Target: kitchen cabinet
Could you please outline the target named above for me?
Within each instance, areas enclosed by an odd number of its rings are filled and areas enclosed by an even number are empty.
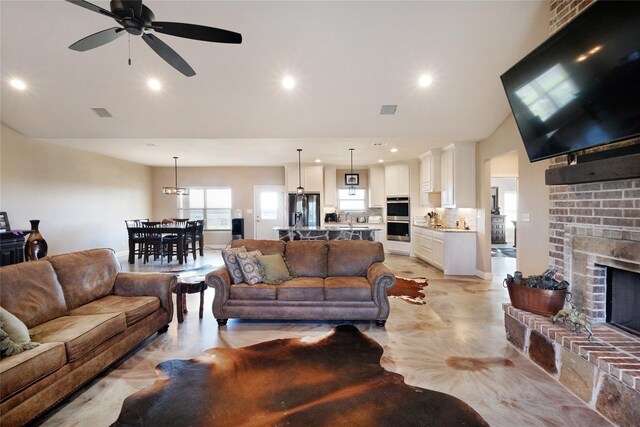
[[[441,149],[433,149],[423,154],[419,157],[421,161],[420,170],[420,204],[423,206],[429,206],[429,194],[433,192],[439,192],[441,187]]]
[[[301,165],[300,182],[306,192],[311,193],[322,193],[324,185],[323,166],[319,165]],[[285,166],[287,181],[287,191],[290,193],[295,192],[299,184],[298,164],[289,164]]]
[[[385,171],[383,166],[371,166],[369,169],[369,173],[368,204],[369,208],[377,207],[381,208],[385,207]]]
[[[476,208],[475,195],[475,142],[469,143],[456,143],[444,148],[441,157],[441,199],[442,207],[453,208]]]
[[[472,232],[440,231],[422,227],[413,226],[413,252],[415,256],[443,271],[445,275],[475,275],[476,255],[476,233]]]
[[[337,196],[336,173],[336,167],[324,167],[324,200],[323,202],[324,206],[333,207],[337,206]]]
[[[385,187],[384,191],[386,196],[409,196],[410,192],[409,187],[409,164],[396,164],[394,165],[385,166],[385,177],[384,181]]]

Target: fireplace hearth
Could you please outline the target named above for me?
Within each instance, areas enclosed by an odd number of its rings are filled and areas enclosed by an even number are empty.
[[[640,336],[640,274],[608,266],[606,275],[607,291],[606,316],[606,321],[611,324],[636,335]]]

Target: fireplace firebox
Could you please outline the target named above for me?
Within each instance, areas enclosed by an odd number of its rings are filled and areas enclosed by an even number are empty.
[[[611,324],[633,334],[640,336],[640,274],[635,272],[615,268],[611,267],[607,267],[606,278],[607,276],[606,321]]]

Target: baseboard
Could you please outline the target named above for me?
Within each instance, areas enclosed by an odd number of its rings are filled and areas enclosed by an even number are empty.
[[[484,272],[480,270],[476,270],[475,276],[476,276],[484,280],[488,280],[489,281],[493,280],[493,274],[490,272]]]

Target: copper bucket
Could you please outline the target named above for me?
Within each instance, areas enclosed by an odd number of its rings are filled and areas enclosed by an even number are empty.
[[[559,290],[546,290],[538,288],[530,288],[525,285],[506,282],[511,302],[513,307],[527,311],[536,314],[547,316],[553,316],[563,308],[567,292],[567,289]]]

